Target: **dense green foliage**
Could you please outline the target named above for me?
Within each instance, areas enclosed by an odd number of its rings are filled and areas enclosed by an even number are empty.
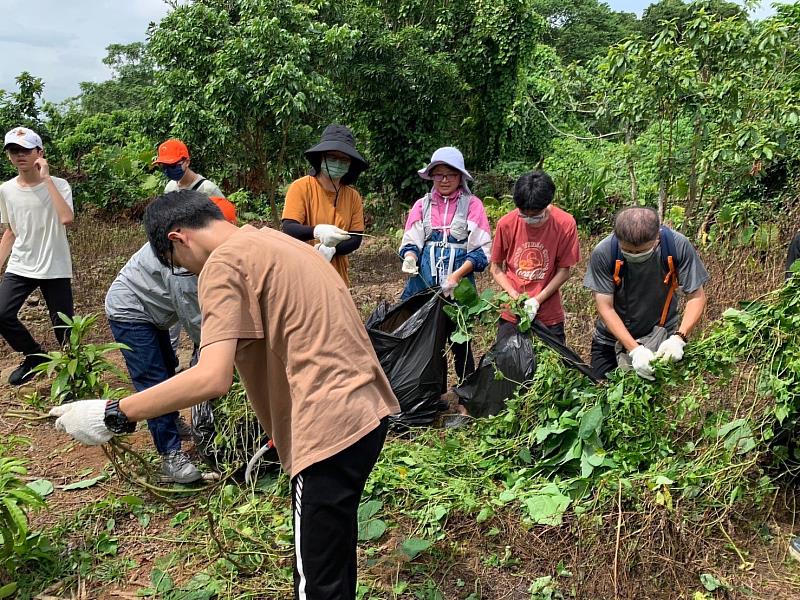
[[[350,124],[371,166],[358,185],[371,199],[367,204],[384,215],[421,193],[425,186],[414,173],[438,145],[460,146],[483,194],[499,197],[508,192],[508,180],[541,163],[556,175],[560,203],[593,231],[606,229],[608,212],[629,201],[658,205],[663,215],[676,208],[691,231],[714,239],[719,214],[741,213],[740,205],[767,200],[770,207],[738,238],[751,241],[762,223],[766,228],[790,195],[787,177],[798,160],[800,13],[794,4],[778,6],[776,16],[755,22],[737,5],[721,0],[663,0],[647,8],[640,20],[595,0],[575,0],[557,5],[547,0],[392,2],[359,0],[302,2],[291,0],[199,0],[179,5],[151,30],[149,42],[109,46],[105,61],[114,74],[108,82],[82,84],[80,97],[57,105],[41,103],[45,83],[24,72],[18,79],[18,91],[0,95],[0,124],[28,124],[42,131],[51,163],[74,184],[76,200],[112,210],[134,206],[159,191],[165,180],[148,169],[157,142],[176,135],[190,144],[193,167],[221,183],[225,192],[248,191],[246,212],[269,210],[276,220],[283,187],[308,168],[302,156],[328,122]]]

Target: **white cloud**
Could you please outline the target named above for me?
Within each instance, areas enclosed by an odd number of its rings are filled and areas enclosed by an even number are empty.
[[[79,93],[79,83],[83,81],[103,81],[111,75],[102,62],[109,44],[145,41],[148,23],[159,21],[170,9],[163,0],[0,0],[0,19],[3,23],[3,31],[0,35],[0,89],[16,90],[15,77],[24,70],[44,79],[46,100],[59,101]]]

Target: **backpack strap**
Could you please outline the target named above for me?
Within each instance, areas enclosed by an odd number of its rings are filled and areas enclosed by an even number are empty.
[[[670,306],[675,292],[679,287],[678,264],[675,249],[675,239],[673,231],[669,228],[663,225],[659,228],[661,248],[660,252],[663,268],[666,273],[663,282],[668,288],[667,298],[663,307],[659,324],[663,327],[666,322]],[[620,287],[625,273],[625,261],[620,248],[617,236],[612,233],[611,242],[611,254],[614,264],[613,279],[615,286]]]
[[[663,307],[659,326],[664,327],[666,322],[670,306],[675,292],[679,286],[679,280],[675,247],[674,235],[671,229],[665,226],[660,226],[661,256],[666,273],[664,280],[664,284],[668,286],[668,292],[664,307]]]
[[[192,191],[196,191],[199,189],[203,182],[207,181],[206,180],[206,179],[202,177],[190,188]]]
[[[619,287],[622,283],[622,279],[624,275],[625,267],[625,262],[619,245],[619,241],[616,235],[612,233],[611,240],[611,254],[614,264],[613,279],[615,286]]]
[[[422,219],[424,236],[425,242],[429,239],[432,233],[431,204],[431,194],[427,193],[423,198],[422,207]]]

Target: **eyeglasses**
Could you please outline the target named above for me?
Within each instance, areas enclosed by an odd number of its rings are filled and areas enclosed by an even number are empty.
[[[185,277],[190,277],[195,274],[181,267],[180,266],[178,271],[176,271],[174,260],[174,243],[170,240],[169,259],[169,264],[172,276]]]
[[[430,175],[435,182],[440,182],[446,180],[451,181],[456,179],[461,175],[457,173],[439,173]]]

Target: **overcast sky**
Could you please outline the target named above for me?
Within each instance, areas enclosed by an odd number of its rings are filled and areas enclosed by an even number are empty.
[[[101,60],[106,56],[105,48],[111,43],[127,43],[145,40],[148,24],[153,21],[158,22],[169,10],[164,0],[0,0],[0,22],[4,23],[0,35],[0,89],[15,90],[14,78],[25,69],[45,81],[45,99],[59,101],[79,93],[79,83],[83,81],[103,81],[111,75]],[[614,10],[640,13],[651,2],[646,0],[606,0]],[[764,16],[772,12],[766,1],[755,16]]]

